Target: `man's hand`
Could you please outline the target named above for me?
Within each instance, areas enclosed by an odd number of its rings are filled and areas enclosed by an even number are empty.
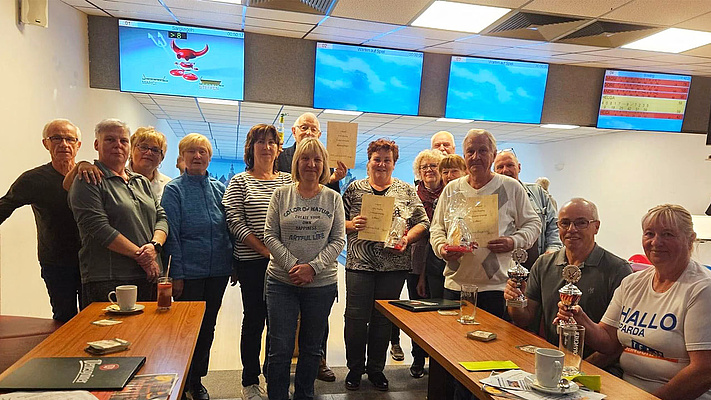
[[[97,185],[101,182],[102,178],[104,175],[102,171],[95,165],[85,161],[77,163],[77,174],[80,180],[84,180],[85,182],[90,183]]]
[[[505,300],[509,300],[518,298],[525,291],[526,283],[525,281],[521,283],[521,288],[517,288],[517,283],[510,278],[507,282],[504,292],[504,296]]]
[[[146,273],[148,282],[157,282],[157,280],[160,274],[160,267],[157,262],[154,260],[146,264],[138,264],[143,268]]]
[[[306,284],[312,282],[314,277],[315,273],[314,269],[308,264],[297,264],[290,269],[288,273],[291,280],[295,285],[301,285]]]
[[[426,275],[427,274],[423,273],[419,275],[419,277],[418,282],[416,288],[417,293],[420,297],[425,298],[427,297],[426,286]]]
[[[450,252],[446,250],[446,244],[443,244],[441,248],[440,253],[445,261],[451,262],[452,261],[456,261],[460,259],[464,254],[465,253],[459,252]]]
[[[333,183],[337,182],[341,180],[346,176],[348,169],[343,162],[339,161],[337,161],[337,165],[338,165],[334,170],[330,178],[329,183]]]
[[[507,236],[503,236],[496,239],[489,241],[486,246],[491,252],[496,253],[503,253],[512,251],[514,248],[514,242],[512,238]]]
[[[174,279],[172,285],[172,294],[173,298],[177,300],[177,299],[181,297],[183,292],[184,286],[184,280],[182,279]]]
[[[135,255],[135,259],[139,265],[141,265],[145,269],[144,265],[148,265],[150,262],[155,261],[156,257],[156,253],[154,245],[151,243],[147,243],[142,246],[136,251]]]

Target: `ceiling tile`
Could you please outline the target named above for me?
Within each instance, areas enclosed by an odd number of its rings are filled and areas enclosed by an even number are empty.
[[[709,58],[711,58],[711,45],[707,45],[705,46],[700,47],[684,52],[683,54],[687,55],[691,55]]]
[[[680,28],[696,30],[705,31],[711,31],[711,13],[708,13],[701,15],[682,22],[676,25],[675,27]]]
[[[349,38],[349,44],[357,40],[360,42],[371,39],[377,36],[381,35],[381,33],[349,29],[343,28],[319,26],[313,30],[307,37],[311,39],[312,35],[342,37]],[[332,42],[336,40],[328,40]]]
[[[707,0],[683,0],[684,5],[680,7],[672,6],[668,0],[636,0],[620,7],[604,15],[605,19],[612,19],[627,22],[666,26],[670,26],[696,17],[706,13],[711,12],[711,2]],[[599,3],[597,2],[584,2],[587,3]]]
[[[397,35],[406,36],[427,38],[430,39],[439,39],[445,41],[450,41],[459,39],[470,36],[470,33],[465,33],[428,28],[407,26],[395,32]]]
[[[244,6],[241,5],[222,2],[195,0],[163,0],[166,6],[176,15],[179,13],[183,15],[188,12],[211,13],[220,14],[241,15],[243,11]],[[158,2],[150,2],[154,4]]]
[[[458,42],[467,43],[474,43],[479,44],[500,46],[507,47],[523,47],[531,45],[539,42],[527,40],[506,38],[488,36],[476,35],[472,35],[456,41]]]
[[[276,29],[268,28],[253,26],[245,26],[245,31],[258,34],[263,34],[267,35],[288,37],[297,38],[302,38],[305,33],[300,31],[295,31],[280,29]]]
[[[330,27],[353,30],[367,31],[374,33],[386,33],[402,27],[401,25],[397,25],[366,21],[352,19],[331,17],[322,22],[318,27]]]
[[[428,6],[431,0],[392,0],[388,1],[374,0],[339,0],[333,10],[331,15],[337,17],[341,17],[382,22],[401,25],[408,24]]]
[[[282,29],[290,31],[294,31],[307,32],[311,30],[314,26],[314,24],[307,24],[294,22],[280,21],[250,17],[245,18],[245,27],[249,26],[276,29]]]
[[[537,11],[550,13],[582,16],[589,17],[598,17],[608,12],[629,2],[629,0],[606,0],[584,1],[556,0],[535,0],[521,8],[525,10]]]
[[[324,19],[323,15],[303,13],[255,7],[246,7],[247,12],[246,13],[247,17],[253,17],[283,21],[315,24]]]

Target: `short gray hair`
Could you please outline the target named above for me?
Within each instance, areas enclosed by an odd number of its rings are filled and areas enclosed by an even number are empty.
[[[423,160],[428,159],[434,160],[438,166],[444,157],[444,155],[438,150],[427,149],[420,152],[416,157],[413,163],[413,169],[414,175],[417,180],[421,180],[420,169],[420,165]]]
[[[301,122],[306,116],[311,117],[316,121],[319,123],[319,129],[320,127],[320,122],[315,114],[310,112],[306,112],[302,114],[293,122],[295,123],[291,126],[294,127],[298,127],[301,123]]]
[[[58,126],[65,125],[70,125],[75,129],[77,137],[80,142],[81,138],[81,132],[78,126],[77,126],[67,119],[61,118],[57,118],[52,120],[45,125],[43,129],[42,135],[43,139],[47,139],[50,135]]]
[[[573,198],[561,207],[561,210],[569,205],[574,203],[578,203],[584,205],[590,210],[593,220],[599,220],[598,208],[593,202],[586,199],[579,197],[575,197],[577,198]]]
[[[107,131],[117,129],[121,129],[130,137],[131,134],[130,129],[126,123],[118,119],[113,118],[109,118],[101,121],[95,127],[95,138],[99,138],[100,135]]]
[[[454,138],[453,134],[447,131],[438,131],[431,136],[431,146],[435,145],[434,144],[434,139],[437,135],[442,134],[446,134],[450,139],[453,145],[455,145]]]
[[[490,151],[494,154],[496,154],[496,140],[493,135],[488,131],[484,129],[470,129],[467,133],[462,143],[463,149],[466,149],[466,144],[470,141],[479,136],[483,135],[488,139],[490,146]]]

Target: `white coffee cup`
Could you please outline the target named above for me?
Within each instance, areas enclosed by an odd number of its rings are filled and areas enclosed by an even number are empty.
[[[121,285],[116,287],[116,289],[108,294],[108,300],[113,304],[117,304],[121,311],[130,311],[134,309],[136,304],[137,296],[137,285]],[[111,298],[112,294],[116,296],[116,301]]]
[[[555,349],[543,348],[538,348],[535,352],[535,374],[538,385],[545,387],[552,388],[557,387],[560,381],[563,367],[565,354],[561,351]]]

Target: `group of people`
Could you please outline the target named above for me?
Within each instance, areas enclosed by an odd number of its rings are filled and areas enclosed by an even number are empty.
[[[340,161],[332,170],[316,116],[306,112],[291,127],[296,144],[284,149],[274,125],[257,124],[248,132],[244,150],[245,171],[234,176],[227,187],[207,174],[213,151],[208,137],[193,132],[179,142],[181,177],[171,180],[157,170],[168,148],[165,136],[150,127],[140,128],[132,135],[124,122],[111,118],[96,124],[94,147],[98,154],[97,161],[74,163],[81,141],[80,129],[64,118],[46,124],[42,141],[52,161],[22,174],[0,200],[0,224],[19,206],[31,204],[36,218],[40,264],[55,319],[66,321],[93,301],[105,301],[106,294],[120,284],[137,285],[139,301],[155,301],[158,276],[171,275],[175,301],[206,301],[206,308],[185,388],[193,399],[210,399],[200,379],[206,375],[217,316],[228,282],[240,284],[243,312],[240,346],[244,399],[313,399],[315,379],[336,380],[325,359],[329,317],[337,292],[338,255],[348,243],[345,268],[346,298],[344,335],[347,366],[346,389],[359,390],[364,373],[377,390],[389,390],[384,370],[389,342],[395,343],[399,333],[374,306],[374,300],[398,299],[406,281],[410,298],[458,299],[463,284],[475,284],[479,287],[478,307],[542,335],[555,346],[558,341],[555,325],[559,319],[573,317],[587,329],[586,346],[588,360],[602,367],[621,366],[626,380],[662,398],[711,398],[711,330],[704,328],[704,315],[711,307],[711,272],[689,258],[695,236],[690,214],[682,206],[662,205],[652,209],[643,217],[643,248],[653,267],[633,275],[628,263],[594,242],[601,225],[597,208],[590,200],[575,197],[559,208],[544,186],[520,182],[521,164],[512,150],[497,151],[495,136],[486,130],[470,129],[462,143],[464,157],[457,155],[453,134],[444,131],[433,134],[430,147],[415,157],[415,186],[392,175],[400,153],[396,142],[380,138],[367,145],[367,177],[350,183],[341,196],[339,184],[348,171]],[[496,197],[498,235],[469,253],[453,251],[446,244],[453,219],[447,214],[457,197]],[[361,213],[364,195],[394,197],[395,214],[405,217],[407,228],[397,247],[358,238],[369,222]],[[579,266],[582,275],[577,285],[584,293],[578,306],[568,309],[559,303],[558,289],[564,285],[561,269],[570,264]],[[513,249],[526,249],[531,277],[522,286],[507,278]],[[423,377],[427,353],[413,342],[411,376]],[[289,391],[290,367],[298,332],[299,353],[292,396]],[[529,302],[525,308],[506,307],[506,301],[524,293]],[[259,365],[265,324],[267,331],[265,364]],[[455,395],[467,398],[466,389],[457,386]],[[260,374],[267,380],[266,392],[260,384]]]

